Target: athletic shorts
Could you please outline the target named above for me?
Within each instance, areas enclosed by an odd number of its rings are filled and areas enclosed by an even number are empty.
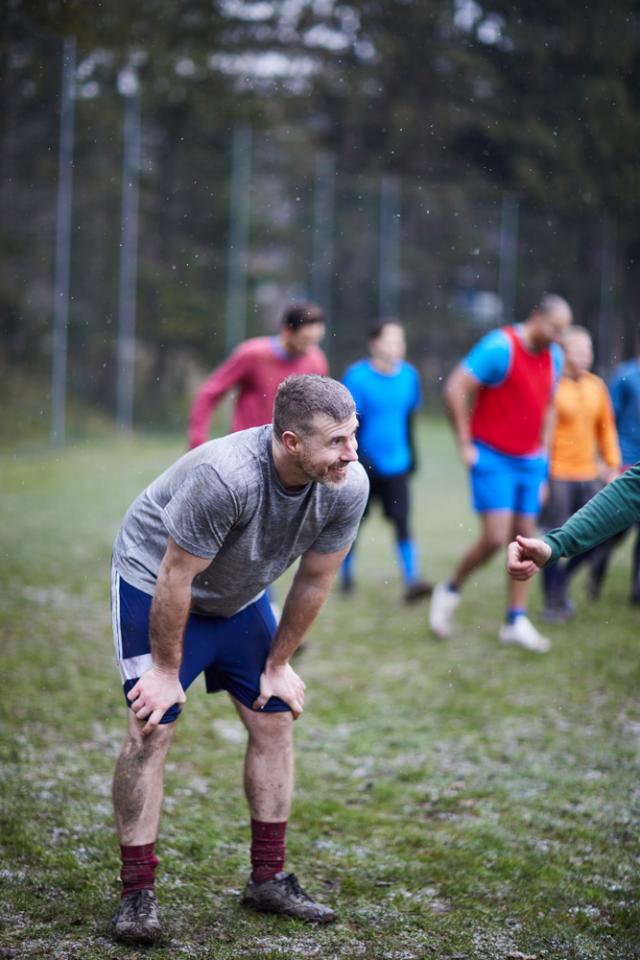
[[[224,690],[250,710],[260,691],[260,677],[270,650],[276,624],[268,598],[265,593],[257,600],[229,618],[190,613],[184,632],[183,657],[179,678],[185,692],[200,674],[204,674],[207,693]],[[152,666],[149,639],[149,617],[153,597],[128,584],[114,569],[112,573],[112,620],[117,662],[125,696],[144,672]],[[261,712],[282,712],[290,710],[289,706],[277,697],[271,697]],[[160,723],[174,722],[182,711],[177,703],[167,710]]]
[[[547,463],[545,457],[520,457],[503,454],[477,441],[475,445],[478,452],[478,459],[470,471],[470,477],[473,507],[478,513],[505,510],[522,515],[537,516],[541,506],[541,489],[547,475]]]

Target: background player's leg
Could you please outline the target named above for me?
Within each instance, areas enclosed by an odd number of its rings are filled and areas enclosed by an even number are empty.
[[[440,638],[448,638],[452,629],[454,614],[460,599],[460,590],[464,582],[472,572],[483,564],[507,543],[512,526],[513,513],[509,510],[484,511],[479,514],[481,529],[480,536],[464,554],[454,572],[450,581],[438,584],[434,590],[429,613],[429,624],[433,633]]]
[[[499,550],[507,544],[513,523],[513,513],[508,510],[499,510],[495,511],[487,511],[479,515],[481,529],[479,537],[465,553],[455,570],[450,583],[454,588],[459,589],[472,572],[487,561]]]

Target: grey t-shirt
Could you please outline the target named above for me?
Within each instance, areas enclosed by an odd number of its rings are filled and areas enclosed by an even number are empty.
[[[180,547],[194,556],[212,559],[211,565],[193,579],[192,591],[194,611],[228,617],[252,601],[307,550],[330,554],[353,542],[366,504],[369,483],[364,469],[357,461],[349,465],[346,481],[336,487],[314,483],[292,491],[283,486],[274,467],[271,450],[272,429],[270,425],[243,431],[201,445],[178,460],[144,490],[128,510],[114,543],[114,565],[124,580],[144,592],[153,594],[169,534]]]

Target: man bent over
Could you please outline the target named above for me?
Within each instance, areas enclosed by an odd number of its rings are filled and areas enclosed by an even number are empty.
[[[117,657],[129,711],[128,732],[114,771],[113,798],[121,852],[122,899],[112,922],[116,939],[147,944],[161,937],[154,891],[155,845],[161,812],[165,760],[188,686],[203,672],[208,692],[227,690],[248,734],[244,782],[251,819],[251,873],[241,902],[255,909],[325,923],[335,919],[332,909],[314,902],[291,874],[284,871],[285,836],[293,786],[292,722],[303,712],[305,684],[288,663],[325,601],[334,577],[355,538],[368,493],[368,481],[356,455],[356,416],[353,400],[344,386],[326,377],[307,375],[285,379],[275,397],[273,424],[253,428],[205,443],[182,457],[140,494],[125,516],[114,545],[112,610]],[[301,557],[277,628],[264,590]]]

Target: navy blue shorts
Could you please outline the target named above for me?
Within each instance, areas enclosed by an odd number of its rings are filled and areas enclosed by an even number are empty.
[[[205,676],[207,693],[224,690],[250,710],[260,691],[260,677],[270,650],[276,624],[267,594],[229,618],[192,614],[188,618],[184,634],[183,657],[179,678],[185,691],[202,672]],[[149,639],[149,617],[153,597],[126,583],[114,569],[112,573],[112,621],[117,661],[125,696],[144,672],[152,666]],[[285,712],[290,707],[277,697],[271,697],[261,712]],[[182,711],[177,703],[165,713],[160,723],[174,722]]]

